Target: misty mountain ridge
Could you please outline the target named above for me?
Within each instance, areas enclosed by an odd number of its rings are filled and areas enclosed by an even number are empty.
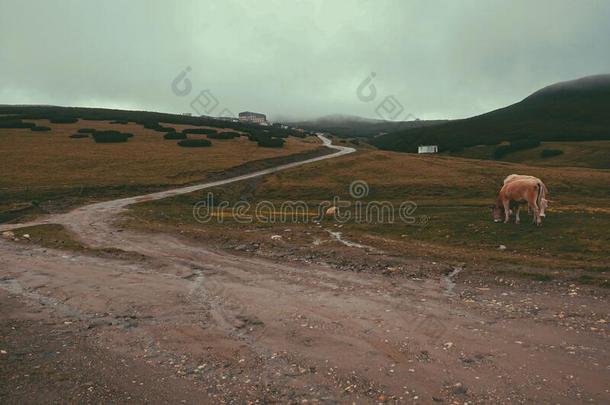
[[[568,81],[559,82],[545,87],[533,93],[524,100],[548,97],[554,97],[566,95],[579,95],[577,94],[589,95],[597,93],[602,93],[610,91],[610,74],[599,74]]]
[[[302,121],[305,122],[314,122],[318,124],[341,124],[358,123],[358,122],[371,124],[389,122],[385,120],[372,118],[363,117],[355,115],[345,114],[331,114],[329,115],[323,116],[315,119]]]
[[[373,138],[388,133],[406,129],[422,127],[447,122],[447,120],[423,120],[401,121],[391,121],[344,114],[331,114],[316,119],[285,123],[291,126],[303,128],[308,130],[328,132],[339,137],[360,137]]]

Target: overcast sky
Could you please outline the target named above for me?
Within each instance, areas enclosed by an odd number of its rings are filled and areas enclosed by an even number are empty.
[[[95,106],[175,112],[192,112],[191,102],[197,98],[196,110],[211,110],[209,115],[219,115],[224,108],[234,113],[245,110],[267,113],[271,118],[308,118],[338,113],[375,117],[382,113],[399,119],[410,114],[423,119],[468,117],[513,103],[547,84],[610,71],[610,1],[489,1],[385,1],[381,0],[339,1],[245,1],[105,1],[0,0],[0,104],[32,103],[77,106]],[[172,81],[189,66],[190,92],[185,80],[178,80],[172,91]],[[392,107],[378,106],[394,95]],[[200,93],[208,89],[208,104]],[[374,78],[357,89],[374,72]]]

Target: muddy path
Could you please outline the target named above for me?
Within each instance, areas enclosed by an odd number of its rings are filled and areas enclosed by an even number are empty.
[[[467,269],[423,280],[335,270],[329,266],[284,263],[217,250],[166,234],[144,234],[115,227],[112,220],[131,203],[216,186],[352,152],[334,145],[338,153],[230,179],[143,196],[100,203],[44,219],[37,223],[62,223],[90,247],[112,247],[139,253],[139,258],[119,259],[20,245],[0,238],[0,402],[81,402],[232,403],[496,403],[609,403],[610,357],[608,350],[608,298],[604,291],[566,285],[547,289],[498,283],[466,285]]]

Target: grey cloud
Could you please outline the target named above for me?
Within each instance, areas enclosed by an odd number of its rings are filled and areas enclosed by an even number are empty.
[[[128,1],[43,1],[1,0],[0,5],[0,103],[28,103],[97,106],[179,112],[190,111],[189,102],[200,90],[209,89],[219,102],[219,109],[262,111],[273,117],[306,118],[337,113],[375,117],[376,100],[367,104],[356,97],[356,87],[372,72],[377,73],[374,82],[380,96],[394,95],[408,112],[423,118],[457,118],[477,114],[512,103],[547,84],[588,75],[608,72],[610,63],[607,41],[610,36],[610,3],[603,1],[366,1]],[[189,75],[194,87],[193,94],[182,98],[171,93],[170,82],[187,66],[193,67]]]

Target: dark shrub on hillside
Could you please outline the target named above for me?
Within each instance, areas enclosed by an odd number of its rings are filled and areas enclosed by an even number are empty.
[[[59,124],[63,124],[74,123],[78,122],[78,118],[72,117],[53,117],[48,120],[52,123]]]
[[[78,139],[87,138],[89,137],[89,134],[83,133],[77,133],[70,135],[70,138]]]
[[[119,131],[98,131],[92,134],[92,135],[96,143],[111,143],[126,142],[129,137],[133,136],[132,134],[117,132]]]
[[[36,126],[31,128],[31,131],[37,132],[41,132],[50,131],[51,129],[50,127],[42,126]]]
[[[508,145],[503,145],[496,147],[493,155],[494,159],[499,159],[510,153],[521,150],[530,149],[540,146],[540,141],[535,139],[520,139],[512,142]]]
[[[268,134],[273,137],[280,138],[286,138],[290,135],[287,131],[279,129],[273,129],[268,131]]]
[[[155,130],[159,129],[161,126],[156,122],[140,122],[141,125],[145,128]]]
[[[485,138],[485,139],[481,141],[480,145],[484,145],[491,146],[499,145],[502,141],[500,139],[496,139],[489,137],[491,138]],[[466,145],[460,144],[458,145],[464,147]],[[470,146],[477,146],[475,145],[467,145]]]
[[[208,138],[213,139],[231,139],[236,138],[240,136],[240,134],[235,132],[218,132],[220,133],[216,133],[208,134]]]
[[[502,145],[495,148],[493,154],[494,159],[499,159],[503,157],[509,153],[513,151],[513,150],[510,145]]]
[[[258,129],[250,129],[247,134],[249,140],[252,141],[257,141],[260,139],[267,139],[271,137],[271,133],[267,130],[260,129],[256,128]]]
[[[258,141],[258,146],[263,147],[282,147],[284,144],[284,139],[280,138],[275,138],[267,137],[269,138],[259,137]]]
[[[356,139],[352,139],[351,141],[350,139],[350,143],[354,144],[355,145],[359,145],[360,143],[360,141]]]
[[[0,121],[0,128],[30,128],[30,129],[36,126],[36,124],[23,122],[20,120],[16,120],[12,119],[14,120],[4,120]]]
[[[185,139],[187,138],[186,134],[179,132],[169,132],[164,135],[164,139],[170,140],[174,140]]]
[[[264,131],[268,132],[272,137],[286,138],[289,136],[293,136],[297,137],[304,138],[309,135],[315,135],[315,132],[308,131],[302,132],[296,130],[290,129],[285,129],[281,128],[281,125],[274,125],[268,128]]]
[[[96,132],[96,129],[90,128],[82,128],[77,130],[78,133],[92,133]]]
[[[540,146],[540,140],[534,139],[520,139],[511,142],[511,146],[515,149],[517,150],[521,150],[533,148]]]
[[[448,151],[454,153],[462,152],[464,149],[464,147],[455,145],[457,146],[452,146],[448,148]]]
[[[186,147],[207,147],[211,146],[212,143],[208,140],[204,139],[186,139],[182,140],[177,143],[179,146]]]
[[[543,149],[540,154],[541,157],[544,158],[548,158],[560,155],[564,153],[563,150],[557,149]]]
[[[144,128],[150,129],[159,132],[174,132],[175,128],[171,127],[167,127],[163,126],[156,122],[141,122]]]
[[[187,128],[189,129],[184,129],[182,132],[186,134],[212,134],[217,133],[217,131],[213,129],[203,128]]]
[[[159,127],[158,131],[163,132],[176,132],[176,129],[173,127],[168,127],[159,125]]]

